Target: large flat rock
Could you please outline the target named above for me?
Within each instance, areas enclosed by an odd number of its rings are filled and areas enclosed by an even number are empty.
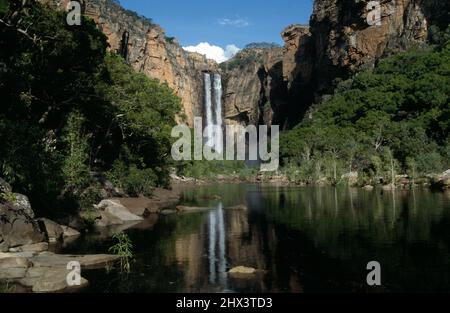
[[[97,221],[97,226],[104,227],[114,225],[120,225],[127,222],[140,221],[144,219],[137,215],[130,212],[126,207],[121,204],[119,200],[108,199],[102,201],[96,206],[98,210],[100,210],[101,215],[101,219]]]
[[[150,198],[145,197],[129,198],[117,198],[112,200],[118,201],[124,206],[132,213],[141,216],[145,216],[150,214],[157,213],[164,209],[172,206],[176,204],[180,201],[180,197],[178,193],[174,191],[160,188],[156,188],[153,192],[153,196]]]
[[[35,277],[28,276],[20,281],[20,283],[28,287],[31,287],[33,292],[38,293],[57,293],[75,291],[84,287],[88,285],[88,281],[82,277],[80,279],[80,284],[75,285],[71,287],[67,282],[67,278],[71,271],[64,268],[38,268],[38,271],[34,272]]]
[[[75,261],[80,263],[82,269],[92,269],[105,267],[107,264],[112,263],[119,259],[120,257],[116,255],[108,255],[104,254],[94,255],[62,255],[56,254],[49,252],[45,252],[37,255],[31,258],[31,261],[35,267],[57,267],[61,266],[66,267],[69,262]]]
[[[73,269],[67,265],[72,262],[79,262],[81,269],[81,276],[84,270],[93,269],[105,267],[109,264],[113,263],[119,259],[119,256],[102,254],[98,255],[60,255],[49,252],[36,253],[34,252],[21,252],[19,253],[0,253],[0,280],[10,280],[30,288],[34,292],[41,293],[64,292],[75,291],[87,285],[88,281],[81,277],[79,285],[71,286],[67,283],[67,278]]]

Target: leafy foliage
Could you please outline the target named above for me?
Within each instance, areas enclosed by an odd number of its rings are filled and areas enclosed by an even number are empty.
[[[387,58],[380,62],[373,71],[360,72],[353,79],[340,83],[333,96],[311,109],[312,118],[305,119],[294,129],[284,134],[281,139],[281,153],[285,165],[289,164],[298,167],[303,180],[311,181],[321,176],[337,178],[336,171],[340,174],[356,170],[363,172],[370,177],[377,177],[390,182],[393,166],[398,171],[407,171],[414,167],[415,175],[441,172],[450,166],[448,157],[450,126],[450,41],[439,47],[411,51]]]
[[[251,43],[246,45],[244,49],[267,49],[278,48],[282,47],[280,45],[276,43],[260,42],[254,42],[256,43]]]
[[[87,205],[83,199],[85,189],[95,185],[91,173],[113,171],[117,160],[124,166],[129,181],[124,182],[134,194],[148,191],[150,186],[163,185],[168,182],[170,143],[170,132],[180,107],[180,101],[169,87],[136,72],[119,57],[106,52],[106,38],[90,19],[83,18],[81,26],[74,27],[67,25],[64,13],[56,11],[36,1],[28,0],[19,2],[10,2],[9,9],[0,14],[3,24],[0,30],[0,93],[3,97],[0,112],[0,175],[13,184],[16,190],[29,195],[34,207],[40,209],[59,207],[81,208]]]
[[[122,272],[129,273],[131,269],[130,261],[133,256],[133,246],[131,241],[129,237],[126,233],[122,232],[113,235],[113,239],[118,242],[111,247],[110,247],[109,251],[121,257],[120,260],[120,269]]]

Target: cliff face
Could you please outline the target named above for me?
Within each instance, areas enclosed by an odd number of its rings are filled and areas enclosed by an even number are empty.
[[[92,0],[87,3],[86,14],[92,17],[107,36],[112,50],[120,52],[137,71],[145,73],[148,77],[157,79],[168,84],[181,99],[184,109],[185,120],[191,127],[195,116],[201,116],[203,100],[203,88],[202,71],[217,71],[218,65],[199,54],[186,52],[174,39],[167,38],[162,28],[134,15],[108,0]]]
[[[285,42],[284,48],[259,48],[245,49],[232,59],[221,66],[199,54],[185,52],[173,38],[167,38],[162,28],[148,20],[126,10],[111,0],[84,0],[84,13],[93,18],[108,39],[111,50],[120,54],[137,70],[168,84],[182,100],[186,123],[192,127],[194,116],[203,116],[203,72],[218,72],[222,74],[224,91],[223,108],[226,124],[277,124],[284,128],[292,127],[304,116],[311,104],[318,101],[321,95],[332,92],[336,81],[347,78],[359,70],[372,67],[381,57],[426,42],[430,25],[435,25],[444,28],[448,22],[449,2],[438,0],[380,0],[380,23],[369,23],[367,18],[374,15],[366,0],[315,0],[310,26],[290,25],[280,34]],[[52,0],[61,7],[65,7],[67,0]]]
[[[278,48],[264,49],[257,48],[253,49],[246,49],[237,54],[233,59],[221,65],[223,71],[224,87],[224,107],[225,120],[227,124],[234,124],[251,125],[265,124],[270,125],[276,116],[277,108],[282,106],[284,87],[282,76],[282,49]]]
[[[426,42],[428,34],[428,22],[424,12],[423,1],[411,0],[386,0],[380,1],[380,17],[379,24],[369,18],[376,17],[374,9],[367,9],[367,1],[316,0],[311,21],[311,30],[314,42],[316,75],[324,74],[331,70],[332,74],[327,80],[332,79],[339,74],[349,74],[362,68],[373,66],[378,59],[392,52],[406,49],[414,45]]]
[[[379,24],[370,17],[376,17],[375,11],[367,6],[369,1],[357,0],[315,0],[309,29],[299,26],[288,27],[282,34],[286,43],[283,64],[283,76],[288,85],[289,104],[286,110],[289,112],[289,124],[293,125],[302,117],[312,102],[317,101],[322,94],[332,92],[336,80],[345,79],[361,69],[373,67],[380,58],[396,52],[403,51],[413,46],[425,43],[428,38],[428,32],[430,25],[436,25],[443,28],[448,21],[449,1],[427,0],[379,0],[380,6]]]
[[[164,30],[158,25],[154,24],[149,20],[139,16],[134,13],[123,8],[112,0],[88,0],[83,3],[84,14],[92,18],[108,39],[110,50],[119,53],[137,71],[144,73],[150,78],[157,79],[168,84],[182,100],[184,110],[178,117],[179,123],[183,120],[181,116],[185,116],[184,120],[189,126],[193,125],[194,116],[201,116],[203,101],[203,88],[202,71],[218,71],[218,64],[197,53],[191,53],[184,50],[175,39],[166,37]],[[66,8],[67,0],[53,2],[61,8]]]
[[[333,92],[336,82],[349,77],[360,70],[373,67],[379,59],[393,53],[403,51],[414,46],[424,44],[428,39],[430,25],[435,25],[443,29],[448,25],[449,1],[429,0],[381,0],[379,8],[368,6],[369,1],[361,0],[315,0],[310,26],[294,25],[289,26],[280,34],[285,43],[283,50],[267,50],[263,52],[251,50],[240,55],[227,63],[231,65],[246,59],[250,60],[231,70],[226,70],[227,84],[225,104],[228,119],[242,123],[263,124],[275,123],[285,128],[291,127],[298,123],[313,103],[319,101],[322,95]]]
[[[309,26],[291,25],[281,32],[281,36],[285,42],[285,46],[278,48],[262,49],[258,48],[246,49],[237,54],[234,58],[221,65],[224,75],[224,97],[225,119],[227,124],[256,125],[263,124],[270,125],[275,124],[285,128],[289,126],[289,122],[292,116],[297,115],[300,110],[300,105],[308,99],[314,62],[311,48],[312,38]]]

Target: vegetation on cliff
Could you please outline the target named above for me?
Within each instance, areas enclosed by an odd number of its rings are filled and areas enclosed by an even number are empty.
[[[106,38],[97,28],[93,21],[83,17],[81,26],[68,26],[64,12],[58,12],[34,1],[9,2],[9,6],[2,6],[0,13],[0,92],[2,99],[0,114],[0,176],[11,183],[15,189],[30,196],[35,209],[49,208],[80,209],[80,203],[88,203],[97,198],[98,191],[93,173],[105,173],[120,187],[131,194],[148,193],[153,186],[166,184],[168,180],[169,156],[171,144],[170,131],[175,122],[175,114],[180,110],[180,101],[169,87],[136,72],[118,56],[107,53]]]
[[[276,43],[260,42],[254,42],[256,43],[251,43],[246,45],[244,48],[245,49],[268,49],[277,48],[281,48],[281,46],[280,45]]]
[[[427,174],[438,173],[449,168],[450,154],[450,50],[449,31],[446,43],[436,47],[416,49],[384,59],[371,71],[361,72],[351,79],[340,83],[333,95],[324,97],[322,103],[314,106],[300,124],[292,130],[284,134],[281,139],[281,157],[293,180],[304,182],[315,182],[324,178],[335,183],[339,182],[343,174],[358,171],[363,184],[381,183],[391,183],[395,175],[406,173],[412,178]]]

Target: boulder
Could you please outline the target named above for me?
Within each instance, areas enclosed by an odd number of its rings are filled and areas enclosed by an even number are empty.
[[[116,261],[120,257],[112,255],[87,255],[83,256],[67,255],[59,255],[48,252],[44,252],[33,257],[29,260],[32,262],[33,266],[29,268],[25,276],[19,282],[25,286],[32,287],[32,291],[37,293],[50,292],[64,292],[73,291],[82,288],[88,284],[87,280],[81,277],[81,284],[76,286],[69,286],[66,279],[71,270],[66,267],[71,262],[78,262],[82,269],[89,269],[105,267],[106,265]]]
[[[81,235],[80,234],[80,232],[68,226],[61,225],[61,227],[63,231],[63,238],[73,237]]]
[[[0,253],[0,259],[10,258],[12,257],[27,258],[31,258],[37,255],[38,254],[37,252],[27,251],[28,252],[23,252],[5,253]]]
[[[5,181],[1,178],[0,179],[0,192],[3,193],[7,193],[12,192],[12,189],[10,185]]]
[[[9,257],[5,257],[0,259],[0,269],[17,268],[28,268],[29,266],[29,262],[27,258],[26,257],[16,256],[11,256]]]
[[[44,292],[67,292],[77,290],[87,285],[88,281],[81,277],[81,284],[76,286],[69,286],[67,283],[67,277],[71,270],[66,268],[70,262],[78,262],[82,270],[91,269],[102,268],[116,261],[121,257],[114,255],[60,255],[49,252],[36,253],[26,252],[20,253],[0,253],[0,279],[6,279],[31,288],[33,292],[43,293]]]
[[[23,210],[26,214],[32,218],[35,218],[35,216],[34,212],[31,207],[31,204],[27,196],[21,194],[15,193],[14,195],[15,199],[13,203],[14,207],[18,210]]]
[[[365,190],[370,191],[374,190],[374,187],[371,185],[367,185],[362,188]]]
[[[42,242],[40,243],[28,245],[25,245],[14,248],[9,249],[10,252],[41,252],[48,251],[49,245],[47,242]]]
[[[19,206],[19,203],[8,203],[4,204],[0,204],[0,246],[2,251],[6,251],[10,248],[44,242],[44,234],[42,233],[38,224],[28,213],[30,209],[26,203],[24,207]]]
[[[172,190],[165,189],[159,188],[155,188],[152,192],[151,198],[146,197],[126,198],[115,199],[113,200],[118,201],[124,206],[132,213],[136,215],[146,217],[152,214],[157,214],[161,212],[161,210],[171,207],[175,205],[179,202],[180,198],[179,193]]]
[[[348,182],[348,185],[353,186],[357,184],[358,182],[359,173],[357,172],[349,172],[351,173],[347,173],[341,176],[341,180],[344,180]]]
[[[119,203],[125,207],[133,214],[140,216],[145,216],[149,214],[150,213],[148,210],[150,199],[140,196],[142,197],[132,198],[114,199],[114,201],[118,201]]]
[[[254,268],[242,266],[238,266],[231,269],[228,273],[232,275],[252,275],[256,273],[258,271]]]
[[[97,225],[100,226],[118,225],[122,224],[126,222],[141,221],[143,220],[143,218],[130,212],[126,207],[121,204],[119,200],[102,200],[96,207],[101,213],[101,219],[97,221]]]
[[[38,279],[34,279],[34,285],[33,283],[33,279],[26,279],[22,280],[22,284],[32,284],[32,292],[37,293],[47,293],[66,292],[75,291],[79,289],[83,288],[88,285],[88,281],[82,277],[80,279],[80,284],[75,286],[69,286],[67,282],[67,277],[71,271],[65,268],[48,269],[44,268],[40,268],[42,271]]]
[[[34,256],[30,259],[33,264],[33,267],[47,267],[56,268],[61,266],[66,267],[69,263],[74,261],[79,262],[82,269],[95,269],[102,268],[109,264],[113,263],[121,258],[116,255],[108,255],[104,254],[92,255],[63,255],[57,254],[50,252],[44,252]]]
[[[11,257],[0,258],[0,280],[8,280],[17,279],[25,276],[28,268],[30,264],[28,259],[24,257],[14,256],[9,256]]]
[[[96,222],[96,226],[101,227],[107,227],[117,225],[123,225],[124,223],[122,220],[115,216],[107,212],[101,212],[100,215],[100,219],[97,219]]]
[[[437,179],[434,179],[433,183],[433,187],[436,188],[438,188],[444,190],[450,188],[450,169],[449,169],[437,177]]]
[[[63,238],[63,234],[64,232],[62,226],[57,223],[49,219],[45,218],[41,218],[37,220],[41,223],[42,228],[46,233],[50,242],[56,242],[62,239]]]
[[[172,190],[164,189],[160,188],[156,188],[152,190],[152,195],[150,198],[142,196],[138,197],[130,198],[115,198],[111,200],[119,203],[125,207],[133,214],[146,217],[152,214],[156,214],[160,213],[162,209],[168,208],[178,203],[180,199],[179,194]]]

